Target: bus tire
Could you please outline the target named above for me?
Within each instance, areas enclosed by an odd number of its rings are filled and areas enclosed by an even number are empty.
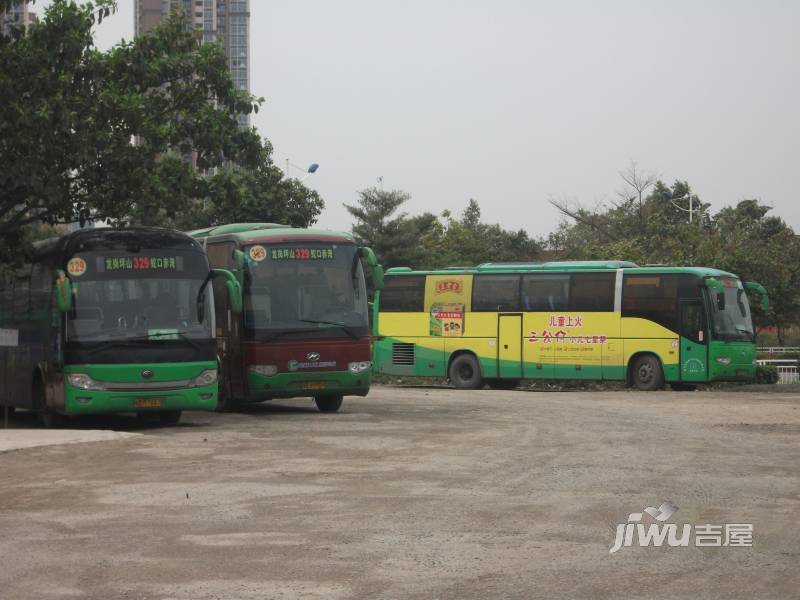
[[[520,380],[516,379],[488,379],[486,382],[489,387],[494,390],[512,390],[516,388],[520,385]]]
[[[158,418],[161,425],[168,426],[176,425],[180,421],[182,414],[182,410],[173,410],[169,411],[163,411],[158,413]]]
[[[631,377],[633,385],[636,389],[643,391],[653,391],[663,389],[664,385],[664,376],[662,367],[658,358],[651,354],[644,354],[636,358],[632,365],[632,372]]]
[[[46,429],[58,428],[63,425],[64,419],[62,416],[47,406],[46,398],[43,384],[39,375],[34,379],[33,392],[33,398],[36,405],[39,421]]]
[[[325,413],[335,413],[341,408],[343,401],[343,396],[339,395],[340,396],[316,396],[314,399],[319,411]]]
[[[483,381],[480,370],[480,366],[475,356],[471,354],[465,353],[457,356],[453,359],[448,370],[449,379],[456,389],[472,390],[483,388]]]

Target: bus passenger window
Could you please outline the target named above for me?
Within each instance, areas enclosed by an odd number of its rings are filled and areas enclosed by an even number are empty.
[[[603,272],[599,273],[577,273],[572,275],[569,306],[569,310],[574,311],[599,312],[610,312],[614,310],[614,293],[616,273],[612,272]]]
[[[622,316],[646,319],[659,324],[672,331],[677,331],[677,309],[678,275],[668,274],[658,274],[654,275],[625,275],[623,282],[622,301]]]
[[[476,275],[473,280],[472,312],[519,311],[519,296],[520,278],[516,275]]]
[[[522,310],[527,311],[553,312],[567,310],[569,294],[570,277],[566,274],[536,274],[524,276],[522,282]]]
[[[425,276],[386,276],[384,287],[380,293],[380,312],[424,312]]]

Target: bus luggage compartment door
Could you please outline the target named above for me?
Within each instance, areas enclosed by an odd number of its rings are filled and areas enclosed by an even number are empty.
[[[511,314],[507,315],[501,314],[498,318],[498,377],[522,378],[522,314]]]

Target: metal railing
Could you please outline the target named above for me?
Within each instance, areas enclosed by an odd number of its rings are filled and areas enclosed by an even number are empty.
[[[777,383],[782,385],[789,384],[795,384],[800,383],[800,361],[797,359],[757,359],[757,364],[764,366],[772,366],[776,368],[779,378]]]
[[[776,354],[791,353],[800,353],[800,347],[787,347],[758,347],[757,349],[758,353]]]
[[[776,366],[779,378],[778,384],[796,384],[800,383],[800,372],[798,372],[798,366]]]

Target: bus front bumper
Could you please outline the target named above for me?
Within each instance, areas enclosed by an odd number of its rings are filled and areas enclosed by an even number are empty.
[[[329,396],[347,395],[356,396],[366,396],[369,390],[371,379],[370,370],[358,374],[354,374],[347,371],[329,371],[280,373],[270,376],[257,375],[249,370],[247,375],[248,395],[248,401],[258,401],[279,398]]]
[[[71,415],[96,414],[118,412],[151,412],[185,410],[206,410],[211,411],[216,408],[218,399],[218,388],[216,383],[210,386],[179,390],[136,392],[100,391],[79,389],[66,384],[65,389],[65,401],[64,414]]]
[[[756,349],[754,343],[744,342],[711,341],[709,349],[709,381],[751,381],[755,379],[756,373]]]

